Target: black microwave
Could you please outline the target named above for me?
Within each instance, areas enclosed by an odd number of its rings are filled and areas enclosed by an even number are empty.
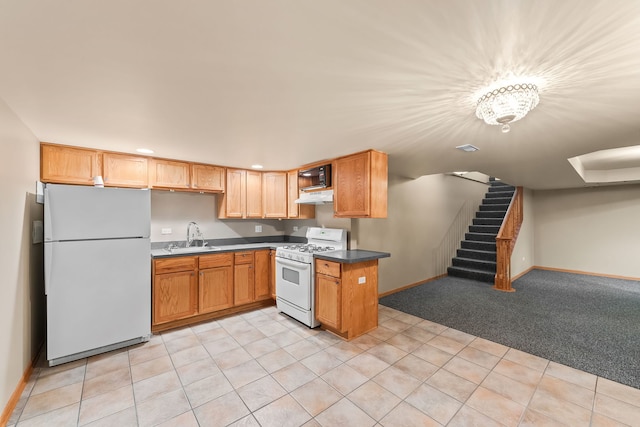
[[[298,171],[299,172],[299,188],[303,191],[307,191],[331,187],[331,165],[329,164]]]

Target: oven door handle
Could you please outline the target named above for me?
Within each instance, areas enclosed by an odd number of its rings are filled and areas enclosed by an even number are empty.
[[[292,261],[282,258],[277,258],[277,263],[293,268],[300,269],[306,269],[310,268],[310,264],[304,263],[302,262]]]

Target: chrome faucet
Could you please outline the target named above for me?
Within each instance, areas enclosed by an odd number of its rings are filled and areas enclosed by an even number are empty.
[[[206,242],[204,242],[204,238],[202,232],[201,232],[197,223],[192,221],[188,224],[187,228],[187,232],[186,247],[190,247],[193,243],[194,238],[194,234],[191,230],[192,226],[195,227],[195,239],[198,240],[202,241],[202,246],[206,246]]]

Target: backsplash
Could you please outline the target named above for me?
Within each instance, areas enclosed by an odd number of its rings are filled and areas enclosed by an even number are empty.
[[[163,247],[172,242],[184,242],[186,238],[187,226],[189,222],[193,221],[197,223],[206,240],[218,241],[226,239],[244,239],[257,238],[257,243],[265,241],[266,235],[272,242],[274,238],[284,239],[286,235],[304,238],[307,226],[317,226],[317,221],[310,220],[218,220],[217,214],[216,194],[207,194],[151,190],[151,242],[163,242]],[[163,230],[167,231],[171,230],[171,234],[163,234]],[[261,227],[261,232],[256,232],[256,226]],[[294,226],[298,226],[298,230],[293,230]]]

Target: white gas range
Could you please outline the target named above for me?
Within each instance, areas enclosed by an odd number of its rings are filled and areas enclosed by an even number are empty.
[[[308,242],[304,244],[293,244],[276,248],[276,304],[278,309],[284,313],[312,328],[319,326],[319,322],[315,319],[314,254],[347,249],[347,230],[313,227],[309,227],[306,234]]]

